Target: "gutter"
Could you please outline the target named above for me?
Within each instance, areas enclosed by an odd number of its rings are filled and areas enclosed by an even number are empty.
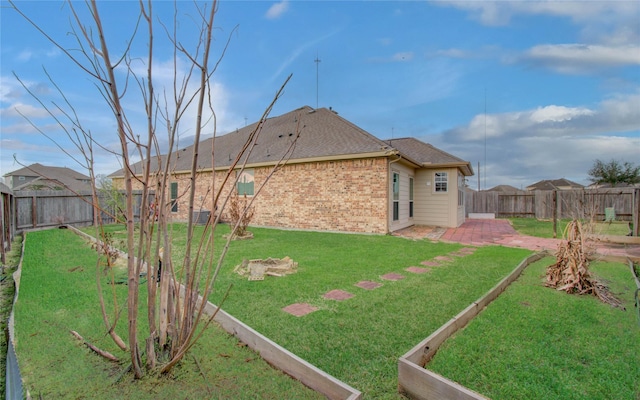
[[[426,162],[421,164],[422,167],[427,168],[450,168],[455,167],[461,169],[465,176],[473,176],[474,174],[473,168],[471,167],[470,163],[466,162],[439,163],[434,163]]]

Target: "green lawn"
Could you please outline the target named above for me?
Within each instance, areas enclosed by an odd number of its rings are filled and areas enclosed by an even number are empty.
[[[399,357],[491,288],[531,252],[525,250],[490,247],[479,248],[472,256],[453,257],[451,261],[424,274],[414,274],[404,271],[409,266],[421,266],[421,262],[459,250],[461,245],[408,240],[395,237],[283,231],[252,228],[255,238],[251,240],[234,242],[219,281],[219,287],[224,288],[233,281],[234,287],[224,307],[230,313],[306,360],[362,391],[367,399],[397,399],[397,361]],[[263,281],[250,281],[233,273],[233,267],[246,258],[280,258],[288,256],[299,263],[299,273],[280,278],[268,277]],[[293,303],[308,303],[320,309],[301,318],[283,313],[282,308]],[[356,296],[345,301],[325,300],[322,295],[333,289],[341,289]],[[383,283],[382,287],[370,291],[354,286],[363,279]],[[405,278],[399,281],[384,281],[379,276],[392,272],[402,274]],[[213,296],[214,303],[220,296]]]
[[[99,310],[95,279],[96,253],[78,236],[67,230],[50,230],[27,233],[19,298],[16,308],[17,353],[25,386],[35,398],[58,399],[197,399],[212,398],[245,399],[253,398],[270,399],[294,398],[298,399],[318,399],[322,397],[296,381],[270,367],[257,354],[238,344],[237,340],[216,327],[209,330],[179,366],[168,376],[159,377],[151,374],[139,381],[132,381],[130,374],[117,381],[129,364],[128,354],[118,350],[105,333]],[[71,336],[69,330],[75,330],[95,345],[118,356],[122,361],[118,363],[109,362],[97,356]],[[126,286],[116,285],[116,291],[122,305],[126,298]],[[126,315],[120,322],[118,331],[121,337],[126,338]],[[108,298],[111,288],[104,280],[103,287]],[[141,303],[146,303],[143,295]]]
[[[539,220],[532,218],[510,218],[509,220],[515,230],[524,235],[546,238],[553,238],[553,221]],[[592,233],[600,235],[607,235],[624,236],[628,234],[629,230],[629,226],[628,222],[620,221],[616,221],[609,223],[599,222],[592,226]],[[562,238],[564,230],[570,220],[559,220],[557,224],[557,238]]]
[[[550,257],[532,265],[494,302],[464,329],[443,345],[427,368],[493,399],[625,399],[634,400],[640,398],[640,323],[633,301],[635,286],[628,265],[612,263],[596,263],[591,270],[610,286],[611,290],[624,302],[627,311],[613,308],[590,296],[575,296],[544,287],[542,283],[545,267],[554,262]]]
[[[216,303],[231,282],[234,286],[224,306],[225,310],[294,353],[363,392],[367,399],[400,399],[397,393],[397,361],[399,357],[491,288],[529,254],[528,250],[494,247],[479,248],[474,254],[464,257],[451,256],[451,260],[425,274],[411,274],[404,269],[459,250],[461,245],[409,240],[391,236],[360,235],[306,232],[251,228],[255,239],[232,242],[216,287],[220,289],[210,297]],[[268,277],[263,281],[249,281],[232,271],[243,259],[282,258],[286,256],[299,263],[298,273],[284,277]],[[281,310],[292,303],[309,303],[320,310],[301,317],[295,317]],[[344,301],[326,300],[322,296],[332,289],[341,289],[353,294],[353,298]],[[381,287],[370,291],[354,286],[363,279],[383,283]],[[175,225],[174,248],[183,247],[182,227]],[[380,276],[390,272],[401,273],[405,278],[399,281],[383,281]],[[109,227],[116,237],[123,233],[121,227]],[[223,225],[217,235],[227,232],[228,228]]]

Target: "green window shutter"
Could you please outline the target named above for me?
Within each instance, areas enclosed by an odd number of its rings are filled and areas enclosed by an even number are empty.
[[[178,210],[178,205],[177,201],[178,195],[178,183],[173,181],[170,185],[171,205],[171,211],[173,212],[177,212]]]

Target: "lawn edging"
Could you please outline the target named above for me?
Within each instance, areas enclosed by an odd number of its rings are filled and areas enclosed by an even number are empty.
[[[433,357],[442,343],[446,341],[453,334],[465,326],[489,304],[499,296],[512,282],[516,280],[526,267],[548,255],[546,250],[532,255],[526,258],[508,275],[479,299],[470,305],[398,359],[398,391],[410,398],[423,400],[434,399],[485,399],[487,398],[459,384],[429,370],[424,367]]]
[[[12,275],[15,292],[5,334],[7,338],[6,370],[5,375],[5,395],[7,399],[22,399],[24,394],[23,384],[15,348],[16,341],[15,336],[15,305],[18,299],[24,251],[26,242],[26,235],[23,234],[22,246],[20,258],[16,271]]]
[[[204,314],[210,316],[215,314],[214,320],[225,330],[257,353],[267,362],[275,368],[298,380],[306,386],[324,395],[330,399],[358,400],[362,397],[361,392],[320,369],[284,348],[234,317],[207,300],[204,310]],[[202,296],[198,296],[198,304],[202,303]],[[184,293],[184,288],[181,284],[181,297]]]
[[[214,319],[225,331],[235,337],[254,351],[270,365],[297,380],[314,391],[318,392],[333,400],[357,400],[362,398],[361,392],[320,369],[289,351],[242,322],[207,300],[204,310],[205,315],[211,316],[216,313]],[[100,243],[97,239],[71,226],[66,227],[75,233],[95,243]],[[184,286],[180,285],[180,296],[184,297]],[[198,296],[198,304],[202,303],[202,295]],[[126,256],[124,252],[117,251]]]

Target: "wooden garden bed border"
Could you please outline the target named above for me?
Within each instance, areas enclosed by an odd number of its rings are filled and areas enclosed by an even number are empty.
[[[235,337],[254,351],[269,364],[317,392],[321,393],[330,399],[343,400],[357,400],[362,398],[361,392],[325,372],[274,342],[226,312],[220,308],[214,319],[224,330]],[[79,235],[97,243],[95,238],[71,226],[66,227]],[[211,316],[218,307],[208,301],[205,307],[205,314]],[[181,284],[181,296],[183,296],[184,288]],[[198,301],[202,302],[202,296],[199,296]]]
[[[428,370],[424,367],[435,354],[442,343],[472,320],[483,309],[494,300],[517,278],[528,265],[541,259],[546,256],[548,252],[539,252],[526,258],[507,276],[478,300],[474,302],[405,354],[398,359],[398,388],[399,392],[413,399],[425,400],[436,399],[447,399],[472,400],[486,399],[486,397],[440,375]]]

